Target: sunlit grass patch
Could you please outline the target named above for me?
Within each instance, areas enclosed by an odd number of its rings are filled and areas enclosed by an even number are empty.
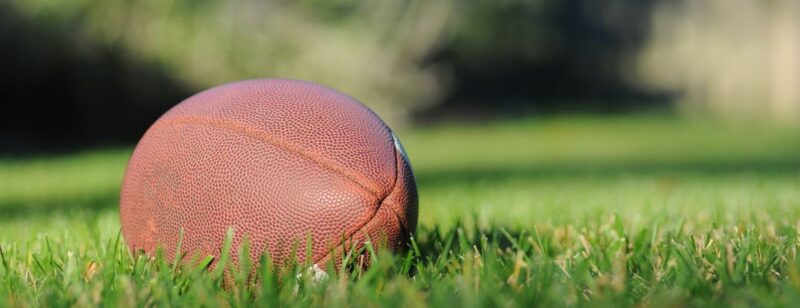
[[[414,247],[399,255],[379,254],[373,267],[366,271],[330,272],[327,279],[311,279],[306,264],[275,272],[264,266],[255,280],[240,270],[230,285],[222,271],[199,269],[197,263],[176,264],[171,260],[133,257],[119,240],[118,190],[130,149],[91,151],[53,158],[3,159],[0,164],[0,297],[11,305],[174,305],[192,305],[415,306],[648,305],[793,305],[800,297],[799,242],[800,202],[800,131],[764,126],[742,128],[711,122],[695,122],[657,116],[640,118],[575,118],[531,120],[470,126],[449,125],[399,133],[409,153],[420,185],[420,226],[415,235]]]

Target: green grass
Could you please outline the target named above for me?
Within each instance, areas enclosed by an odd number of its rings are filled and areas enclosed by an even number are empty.
[[[221,272],[167,262],[132,258],[120,241],[117,208],[119,185],[130,149],[97,150],[60,157],[0,160],[0,305],[25,306],[257,305],[348,306],[524,306],[603,305],[607,306],[762,305],[790,306],[800,301],[800,236],[800,130],[763,125],[731,126],[721,123],[650,116],[608,118],[578,117],[469,125],[447,125],[400,132],[418,176],[420,194],[420,224],[415,240],[416,248],[403,255],[381,255],[378,263],[367,271],[344,275],[336,273],[322,282],[294,278],[303,266],[281,275],[265,270],[259,283],[249,285],[237,269],[225,290]]]

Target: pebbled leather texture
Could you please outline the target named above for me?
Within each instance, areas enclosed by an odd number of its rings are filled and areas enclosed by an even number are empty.
[[[238,82],[209,89],[185,100],[163,115],[143,136],[130,159],[121,190],[120,213],[123,236],[132,251],[142,250],[151,255],[161,246],[169,259],[174,258],[182,229],[181,253],[196,257],[219,256],[228,228],[234,228],[233,247],[240,247],[246,238],[250,243],[251,257],[255,260],[266,251],[277,266],[295,259],[300,262],[312,261],[324,267],[326,262],[341,263],[341,252],[355,245],[359,247],[367,240],[394,251],[405,249],[411,234],[416,228],[418,205],[416,186],[408,160],[389,128],[370,110],[354,99],[329,88],[303,81],[263,79]],[[306,260],[306,244],[310,238],[312,260]],[[230,256],[236,264],[238,255],[235,250]]]

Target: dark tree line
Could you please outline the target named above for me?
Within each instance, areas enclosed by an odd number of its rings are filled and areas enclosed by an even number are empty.
[[[451,23],[448,37],[439,50],[421,65],[436,65],[447,68],[450,86],[440,104],[417,115],[417,119],[430,120],[445,116],[494,115],[564,112],[618,112],[665,105],[669,98],[669,93],[651,93],[629,84],[625,78],[625,68],[630,58],[647,37],[649,14],[654,1],[619,0],[611,1],[567,0],[509,1],[474,0],[456,2],[457,13]],[[0,152],[62,148],[71,148],[103,144],[122,144],[135,142],[149,125],[168,108],[199,89],[190,89],[174,77],[161,65],[135,56],[121,47],[89,41],[72,24],[44,19],[31,20],[17,13],[5,2],[0,2],[0,47],[0,55],[3,71],[0,96],[5,108],[0,114]],[[330,5],[319,8],[325,19],[347,16],[348,5]],[[318,2],[306,1],[312,6]]]

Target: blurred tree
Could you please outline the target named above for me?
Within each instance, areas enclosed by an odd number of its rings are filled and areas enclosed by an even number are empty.
[[[640,46],[647,40],[650,11],[656,0],[610,0],[602,1],[580,0],[473,0],[458,2],[458,11],[452,27],[452,39],[432,61],[451,68],[453,79],[448,104],[439,107],[438,114],[451,113],[455,108],[474,109],[519,115],[520,110],[537,111],[592,111],[611,112],[651,106],[655,103],[664,103],[669,97],[669,93],[645,90],[625,78],[635,63],[634,59]]]
[[[159,64],[134,57],[117,45],[100,44],[82,37],[74,20],[51,19],[42,14],[38,17],[22,16],[7,2],[0,0],[0,47],[0,66],[3,72],[0,82],[0,99],[4,107],[0,115],[0,152],[26,152],[52,146],[73,148],[90,145],[102,139],[107,142],[135,140],[140,137],[149,124],[166,108],[184,97],[190,92]]]
[[[673,87],[644,87],[633,76],[640,47],[648,41],[651,9],[663,0],[397,0],[375,1],[343,0],[226,0],[70,0],[0,0],[5,16],[0,27],[7,57],[6,85],[16,89],[2,94],[16,106],[5,117],[3,140],[63,140],[62,136],[100,140],[134,141],[158,115],[190,93],[219,84],[249,78],[277,77],[312,80],[344,91],[370,105],[392,124],[403,124],[413,115],[428,114],[436,117],[467,112],[483,115],[488,113],[519,114],[533,110],[556,111],[569,110],[614,112],[652,106],[652,102],[667,102]],[[64,127],[56,135],[51,127]]]
[[[423,67],[418,64],[436,47],[448,19],[451,5],[449,1],[408,1],[394,0],[374,2],[337,1],[314,9],[320,2],[263,1],[249,0],[221,1],[157,0],[107,1],[102,0],[58,1],[16,0],[19,9],[27,15],[79,23],[79,31],[87,38],[97,40],[109,46],[120,46],[139,58],[155,60],[192,88],[200,89],[241,79],[272,77],[303,79],[321,83],[350,94],[368,104],[391,122],[401,122],[410,112],[437,101],[441,88],[436,67]]]

